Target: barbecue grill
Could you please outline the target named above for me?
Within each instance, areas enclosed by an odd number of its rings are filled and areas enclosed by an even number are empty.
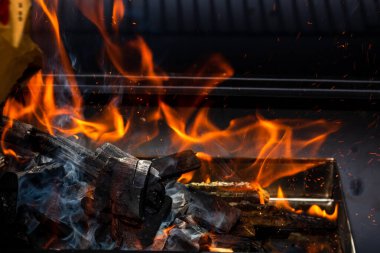
[[[159,80],[160,86],[152,81],[152,77],[138,70],[123,75],[119,73],[107,57],[103,39],[96,26],[75,7],[74,1],[59,1],[57,13],[63,42],[75,71],[75,77],[82,95],[84,114],[90,118],[94,116],[117,95],[118,106],[126,119],[138,111],[141,122],[135,125],[142,131],[151,114],[160,108],[161,103],[184,113],[188,110],[198,111],[207,108],[209,119],[222,129],[228,128],[231,120],[252,115],[262,115],[264,119],[326,120],[340,126],[339,130],[332,132],[315,155],[310,156],[310,149],[300,150],[295,158],[249,156],[250,152],[232,153],[221,153],[219,149],[207,150],[209,162],[193,174],[193,180],[183,184],[189,189],[203,192],[222,199],[228,204],[241,210],[241,217],[232,233],[240,239],[217,233],[212,235],[214,248],[238,251],[268,252],[376,252],[380,245],[376,237],[378,226],[376,221],[380,201],[377,192],[379,152],[378,105],[380,96],[377,59],[380,22],[378,15],[380,7],[377,1],[305,1],[217,0],[201,1],[164,0],[160,1],[123,1],[127,13],[119,24],[118,36],[126,42],[141,35],[152,50],[156,64],[166,73],[154,75],[154,80]],[[53,77],[55,97],[65,97],[69,92],[67,82],[72,77],[70,73],[55,73],[58,52],[51,44],[50,24],[36,3],[33,19],[46,21],[32,27],[34,39],[45,53],[45,78]],[[282,177],[265,187],[269,197],[265,206],[260,205],[257,193],[225,191],[223,187],[229,183],[247,183],[255,180],[239,170],[248,167],[257,172],[263,164],[280,171],[288,166],[302,166],[313,164],[306,170]],[[159,125],[159,137],[137,147],[126,138],[115,145],[137,158],[150,161],[180,151],[173,149],[170,127]],[[234,68],[234,75],[228,78],[214,74],[212,67],[197,75],[187,69],[199,69],[202,61],[215,54],[221,55]],[[33,244],[41,246],[41,239],[57,224],[48,217],[31,236]],[[330,215],[338,203],[337,219],[333,221],[307,214],[307,209],[316,204]],[[111,31],[114,1],[104,1],[104,22]],[[68,137],[91,151],[100,146],[80,134]],[[165,242],[165,249],[180,250],[191,246],[173,239]],[[21,101],[30,94],[30,88],[24,87],[14,91],[13,96]],[[12,248],[18,242],[12,234],[5,237],[8,243],[5,247]],[[66,238],[65,226],[58,226],[58,237]],[[15,192],[14,183],[5,187],[5,192]],[[139,140],[137,135],[125,135],[134,140]],[[283,205],[290,205],[295,211],[287,210]],[[209,177],[207,183],[204,177],[205,170]],[[279,198],[279,186],[284,196]],[[303,210],[300,215],[295,210]],[[167,186],[166,192],[172,192]],[[167,233],[176,233],[175,229]]]

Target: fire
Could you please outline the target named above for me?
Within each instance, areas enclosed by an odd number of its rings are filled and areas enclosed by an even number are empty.
[[[319,206],[314,204],[310,207],[306,213],[312,216],[315,216],[325,218],[331,221],[336,221],[338,217],[338,204],[336,204],[334,210],[332,214],[329,214]],[[290,205],[283,192],[281,187],[279,185],[277,197],[278,199],[275,204],[276,207],[280,208],[299,214],[304,213],[304,211],[302,210],[297,210]]]
[[[119,24],[124,17],[125,13],[125,7],[123,1],[124,0],[114,0],[113,10],[112,17],[112,25],[114,30],[117,31],[119,30]]]
[[[207,249],[211,252],[234,252],[233,249],[227,248],[213,247],[211,246]]]
[[[142,120],[138,110],[120,111],[117,96],[97,114],[89,118],[83,112],[83,99],[69,58],[62,41],[57,13],[58,1],[36,0],[51,26],[62,68],[54,71],[65,72],[70,93],[68,101],[58,103],[54,90],[54,78],[51,74],[44,77],[40,72],[30,80],[27,87],[29,94],[22,102],[14,98],[9,98],[4,105],[3,114],[11,119],[4,130],[8,130],[12,125],[12,120],[22,120],[33,124],[53,135],[59,133],[77,138],[85,137],[97,143],[125,141],[135,149],[148,144],[160,135],[159,123],[169,128],[170,150],[175,152],[187,149],[192,149],[197,152],[197,156],[207,164],[201,172],[202,180],[207,183],[213,180],[212,157],[258,157],[254,163],[242,165],[238,163],[231,165],[239,178],[249,179],[255,186],[266,187],[278,179],[307,170],[316,164],[291,164],[280,171],[269,163],[269,158],[293,158],[305,156],[316,156],[320,147],[329,135],[338,130],[338,125],[322,120],[306,120],[268,119],[258,113],[230,120],[226,126],[222,127],[215,123],[205,100],[208,91],[234,75],[234,71],[223,56],[215,54],[199,67],[189,70],[188,74],[195,77],[208,77],[196,79],[201,91],[190,108],[174,108],[162,101],[158,101],[158,109],[143,117],[144,127],[137,122]],[[104,0],[75,0],[76,5],[83,15],[95,25],[103,39],[106,55],[118,72],[133,83],[142,82],[164,87],[165,81],[170,78],[154,64],[153,53],[141,36],[125,42],[118,35],[109,32],[104,21]],[[113,8],[113,23],[118,24],[126,14],[123,0],[115,0]],[[17,156],[15,152],[8,148],[4,140],[7,131],[3,131],[1,146],[5,154]],[[193,179],[195,173],[186,173],[178,181],[185,183]],[[227,179],[233,175],[222,175]],[[292,208],[283,203],[283,207]]]
[[[286,200],[283,192],[281,187],[279,187],[277,197],[281,200],[276,201],[275,205],[276,207],[284,209],[299,214],[303,212],[302,210],[297,210],[290,206],[289,202]]]
[[[186,173],[181,175],[179,179],[177,181],[184,184],[191,182],[191,181],[194,176],[195,172],[193,171]]]
[[[210,160],[210,155],[228,157],[257,157],[256,162],[245,168],[240,168],[240,172],[243,176],[248,174],[252,181],[266,187],[278,179],[287,176],[293,175],[306,170],[315,165],[311,163],[300,165],[291,164],[280,171],[268,163],[268,158],[293,158],[298,156],[303,153],[307,153],[311,156],[315,156],[318,150],[328,135],[336,131],[338,127],[323,120],[308,121],[304,120],[268,120],[258,114],[254,116],[248,116],[231,120],[229,124],[226,128],[221,128],[210,120],[208,107],[202,108],[195,112],[191,110],[183,111],[176,110],[163,102],[160,102],[160,108],[164,119],[173,132],[171,138],[173,147],[180,150],[193,149],[203,153],[198,156],[206,160]],[[308,133],[308,137],[297,137],[306,132]],[[195,113],[195,120],[191,119]]]
[[[44,128],[48,132],[53,135],[58,131],[67,135],[72,135],[83,134],[89,138],[97,142],[104,142],[109,141],[114,142],[122,138],[127,132],[129,128],[129,122],[125,122],[117,106],[117,99],[112,100],[110,104],[106,106],[102,114],[98,115],[95,120],[89,120],[85,119],[82,113],[82,108],[78,112],[74,106],[68,105],[59,108],[56,104],[54,93],[53,76],[48,76],[44,79],[40,72],[29,81],[27,86],[30,96],[25,98],[25,105],[13,98],[7,100],[3,110],[3,114],[13,120],[22,120],[37,124]],[[61,127],[57,119],[64,116],[68,117],[69,123],[65,128]],[[15,156],[12,151],[5,149],[6,153]]]
[[[129,80],[136,82],[138,81],[147,80],[155,85],[160,86],[164,80],[168,80],[168,77],[162,72],[156,69],[154,65],[152,53],[145,41],[139,36],[132,40],[126,43],[122,43],[112,38],[108,31],[103,19],[104,7],[104,0],[99,0],[95,1],[89,0],[76,0],[76,5],[85,17],[91,21],[98,29],[103,39],[106,52],[108,57],[111,61],[118,72],[123,75]],[[134,61],[130,61],[132,57]]]
[[[334,221],[338,218],[338,204],[336,204],[335,207],[334,212],[331,214],[327,214],[325,210],[321,209],[318,205],[312,205],[308,211],[308,215],[309,214],[313,216],[316,216],[325,218],[329,220]]]

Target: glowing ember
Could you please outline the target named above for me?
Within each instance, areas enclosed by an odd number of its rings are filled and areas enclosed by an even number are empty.
[[[235,252],[231,249],[227,248],[213,247],[211,246],[207,249],[211,252]]]

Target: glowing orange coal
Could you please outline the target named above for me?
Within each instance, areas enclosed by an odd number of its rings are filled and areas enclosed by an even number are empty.
[[[209,248],[208,246],[208,250],[211,252],[234,252],[233,249],[229,248],[214,247],[210,246]]]
[[[331,221],[336,221],[338,217],[338,204],[336,204],[334,210],[332,214],[329,214],[323,209],[319,206],[314,204],[308,209],[306,213],[309,215],[314,216],[325,218]],[[276,200],[275,205],[276,207],[280,208],[299,214],[304,213],[304,211],[300,209],[301,210],[297,210],[290,205],[283,192],[281,187],[279,185],[277,196],[278,200]]]

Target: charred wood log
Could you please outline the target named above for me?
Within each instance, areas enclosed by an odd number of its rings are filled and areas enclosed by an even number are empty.
[[[181,152],[160,158],[154,159],[152,161],[152,166],[157,169],[160,177],[164,180],[173,178],[178,177],[183,174],[197,169],[201,167],[201,162],[196,156],[194,152],[190,150],[186,150]]]
[[[211,243],[211,239],[208,235],[207,230],[201,227],[192,220],[191,217],[181,217],[184,219],[175,219],[172,226],[166,229],[165,236],[165,240],[162,250],[171,251],[180,251],[193,252],[202,250],[203,251],[208,250],[208,247]]]
[[[264,205],[266,206],[257,206],[256,210],[247,211],[243,211],[241,217],[240,222],[255,227],[256,232],[256,236],[261,236],[275,233],[277,234],[284,233],[288,233],[298,231],[322,231],[334,230],[336,227],[336,223],[321,217],[317,217],[304,214],[299,214],[291,212],[286,210],[280,209],[274,206]]]
[[[197,223],[209,230],[221,233],[228,233],[235,224],[236,224],[240,217],[240,210],[231,206],[221,198],[201,191],[189,188],[179,183],[172,183],[166,187],[167,194],[173,198],[173,211],[179,216],[183,215],[192,217]]]
[[[171,207],[171,199],[166,196],[164,200],[163,205],[159,212],[155,214],[147,214],[144,218],[144,222],[137,226],[131,226],[129,222],[124,222],[125,220],[115,216],[113,216],[112,221],[112,232],[113,236],[117,243],[121,248],[136,249],[143,249],[147,247],[152,244],[155,236],[162,222],[170,211]]]
[[[212,195],[218,196],[231,205],[243,210],[248,209],[253,206],[254,207],[262,202],[264,204],[269,202],[269,193],[264,189],[248,182],[225,182],[216,181],[208,183],[196,183],[194,182],[187,185],[190,189],[195,189],[201,191],[206,192]]]
[[[5,136],[5,141],[12,144],[13,146],[17,146],[23,149],[27,149],[55,159],[63,163],[63,164],[69,161],[75,166],[81,169],[81,170],[88,181],[93,181],[97,178],[98,170],[104,166],[104,162],[96,158],[95,153],[72,141],[64,137],[58,136],[54,136],[39,130],[31,125],[17,121],[12,121],[12,125],[7,117],[2,116],[0,123],[0,133],[1,135],[8,125],[11,125]]]
[[[109,158],[126,158],[124,157],[134,158],[131,155],[119,149],[111,144],[105,144],[95,152],[92,151],[62,136],[54,136],[39,130],[31,125],[17,121],[10,121],[7,117],[2,116],[0,122],[0,134],[2,134],[10,124],[11,126],[8,130],[4,141],[10,143],[23,149],[28,149],[41,154],[55,159],[64,163],[70,161],[75,166],[79,168],[90,182],[96,180],[100,169],[104,167]],[[201,166],[199,160],[192,151],[185,151],[154,160],[153,165],[157,167],[159,176],[164,179],[178,175],[188,171],[197,169]]]
[[[227,234],[212,234],[210,235],[212,242],[212,246],[214,250],[221,249],[229,249],[234,251],[232,252],[265,252],[262,246],[261,242],[250,239],[252,238],[248,238]]]

